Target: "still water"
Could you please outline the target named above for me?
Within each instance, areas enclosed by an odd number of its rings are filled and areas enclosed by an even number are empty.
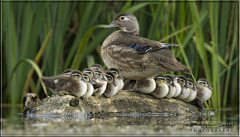
[[[185,115],[171,115],[173,116],[166,115],[156,114],[140,116],[118,116],[114,115],[108,116],[101,115],[101,116],[94,115],[90,116],[83,115],[73,116],[40,116],[36,117],[27,115],[25,116],[21,115],[22,107],[2,107],[2,111],[3,117],[1,120],[2,128],[2,135],[28,135],[32,134],[41,135],[136,135],[134,134],[143,135],[211,135],[239,135],[239,113],[238,109],[221,109],[208,111],[207,113],[201,113],[189,116]]]

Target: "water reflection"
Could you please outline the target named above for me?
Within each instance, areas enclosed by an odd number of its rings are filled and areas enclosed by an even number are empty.
[[[28,134],[52,134],[56,135],[61,134],[106,134],[111,135],[126,134],[130,135],[137,134],[149,134],[153,135],[162,134],[234,134],[238,134],[238,117],[239,117],[237,109],[227,110],[228,109],[211,110],[211,112],[205,113],[200,113],[192,115],[174,115],[155,113],[148,113],[144,115],[132,115],[130,116],[113,113],[99,113],[79,114],[64,116],[55,116],[49,115],[41,116],[31,115],[23,116],[18,113],[22,111],[22,107],[3,107],[3,118],[1,122],[3,123],[3,135]]]

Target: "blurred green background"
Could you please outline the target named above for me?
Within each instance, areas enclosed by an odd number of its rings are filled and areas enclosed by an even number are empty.
[[[104,29],[104,26],[111,23],[115,15],[121,12],[133,13],[138,19],[140,26],[140,36],[166,43],[177,43],[184,47],[172,47],[171,49],[176,57],[180,58],[182,63],[188,66],[192,71],[192,75],[183,74],[188,77],[201,78],[206,78],[214,89],[212,97],[208,102],[207,106],[211,108],[236,107],[239,103],[239,34],[239,12],[238,1],[226,2],[166,2],[134,2],[130,1],[120,2],[20,2],[8,2],[4,1],[2,5],[2,13],[3,17],[2,32],[3,51],[2,55],[3,63],[2,87],[3,91],[3,103],[8,103],[15,104],[22,103],[22,99],[25,94],[29,92],[37,93],[40,98],[46,97],[44,90],[40,82],[39,75],[50,76],[59,74],[64,70],[68,68],[83,70],[95,63],[102,64],[106,70],[100,54],[101,44],[107,36],[117,29]],[[183,73],[178,72],[178,76]],[[48,95],[52,94],[49,90]]]

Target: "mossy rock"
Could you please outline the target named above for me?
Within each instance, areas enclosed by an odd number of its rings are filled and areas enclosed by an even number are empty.
[[[155,113],[170,115],[182,115],[194,113],[199,112],[197,107],[190,104],[177,99],[158,99],[151,95],[143,94],[135,92],[130,92],[123,89],[114,96],[110,98],[106,98],[105,96],[98,96],[100,97],[92,96],[86,99],[80,98],[76,98],[75,96],[67,95],[61,96],[57,95],[50,97],[44,98],[39,104],[40,100],[34,103],[33,99],[24,99],[31,103],[25,103],[24,113],[32,114],[51,115],[65,115],[88,114],[96,114],[127,113],[145,113],[143,114],[150,113]],[[32,98],[32,93],[27,93],[24,98]]]

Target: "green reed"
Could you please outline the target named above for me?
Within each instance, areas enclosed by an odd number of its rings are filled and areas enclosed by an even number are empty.
[[[238,9],[237,2],[162,2],[153,2],[155,1],[143,2],[130,1],[122,2],[5,2],[3,4],[3,61],[3,103],[22,103],[23,96],[28,92],[36,92],[40,97],[45,97],[39,78],[42,75],[47,76],[51,76],[59,74],[65,69],[70,68],[82,70],[96,63],[102,64],[106,70],[100,54],[101,45],[105,38],[117,29],[104,29],[104,26],[110,24],[114,16],[121,12],[126,12],[134,14],[138,18],[140,26],[140,36],[166,43],[177,43],[182,45],[182,47],[170,47],[176,57],[180,58],[181,62],[191,68],[193,74],[189,75],[177,72],[178,75],[182,74],[195,79],[202,78],[206,78],[214,88],[212,98],[206,103],[207,107],[217,108],[238,105],[238,88],[239,60],[238,21]],[[48,91],[48,95],[53,94]]]

